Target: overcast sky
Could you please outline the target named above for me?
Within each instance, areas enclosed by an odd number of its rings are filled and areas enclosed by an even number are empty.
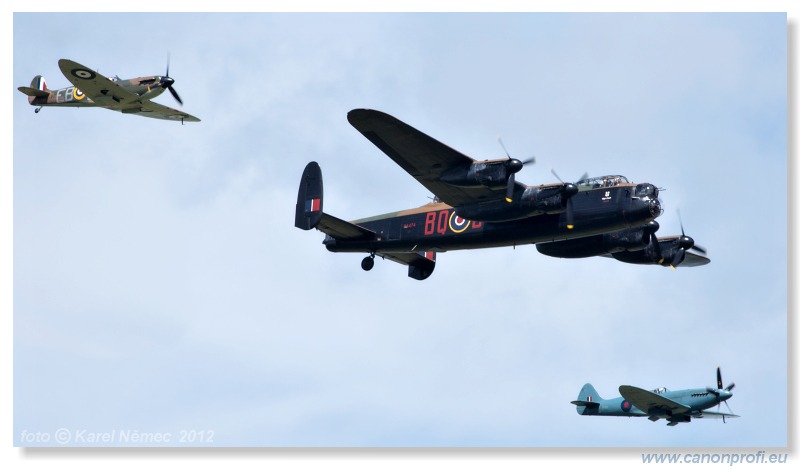
[[[13,86],[26,86],[40,73],[52,90],[69,85],[56,62],[69,58],[109,76],[125,78],[165,73],[167,59],[185,110],[203,121],[187,125],[94,109],[43,109],[38,115],[16,89],[13,96],[14,207],[14,445],[54,444],[21,440],[30,433],[81,432],[213,432],[212,446],[501,447],[776,447],[787,445],[787,156],[787,30],[783,14],[16,14],[13,23]],[[527,184],[552,183],[551,166],[565,179],[616,173],[663,188],[659,235],[679,234],[678,208],[687,234],[709,250],[710,265],[676,270],[624,264],[605,258],[565,260],[541,256],[533,246],[441,253],[433,276],[421,282],[408,278],[404,266],[378,260],[369,274],[360,269],[361,255],[328,253],[321,244],[324,235],[292,227],[299,178],[307,161],[319,161],[324,176],[326,212],[349,220],[424,204],[432,195],[348,124],[346,112],[359,107],[383,110],[475,159],[503,157],[499,135],[513,156],[538,158],[517,176]],[[643,419],[581,417],[570,403],[587,381],[605,398],[617,397],[620,384],[675,389],[714,386],[717,365],[726,383],[737,382],[730,406],[741,419],[698,421],[672,428]],[[177,107],[167,92],[155,101]]]

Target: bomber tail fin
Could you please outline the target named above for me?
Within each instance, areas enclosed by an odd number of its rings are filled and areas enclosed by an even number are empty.
[[[578,396],[577,400],[570,402],[577,406],[576,409],[577,413],[581,415],[593,415],[598,413],[600,404],[603,400],[599,395],[595,389],[590,383],[586,383],[582,388]]]
[[[319,164],[312,161],[305,167],[299,187],[296,206],[295,221],[295,227],[305,230],[310,230],[317,227],[322,219],[323,185],[321,170]]]
[[[30,87],[18,87],[18,90],[29,97],[28,100],[30,104],[35,104],[34,101],[37,98],[44,98],[48,97],[50,93],[47,88],[45,79],[40,75],[38,75],[33,78]]]

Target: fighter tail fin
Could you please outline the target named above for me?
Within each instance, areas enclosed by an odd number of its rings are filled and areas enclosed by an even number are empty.
[[[33,78],[30,87],[19,87],[18,90],[29,97],[28,100],[30,104],[34,104],[34,100],[37,98],[44,98],[48,97],[50,93],[47,88],[45,79],[40,75],[38,75]]]
[[[593,386],[589,382],[582,387],[577,400],[570,402],[577,406],[576,411],[582,415],[586,415],[597,414],[600,404],[603,400],[599,395]]]

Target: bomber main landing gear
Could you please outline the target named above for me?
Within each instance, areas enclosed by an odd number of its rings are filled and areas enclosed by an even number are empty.
[[[363,259],[361,263],[361,266],[364,271],[369,271],[373,268],[374,264],[374,260],[375,254],[373,253]]]

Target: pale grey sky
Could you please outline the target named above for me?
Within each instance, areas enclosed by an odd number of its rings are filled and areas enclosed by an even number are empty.
[[[51,89],[68,85],[56,62],[65,57],[121,78],[164,73],[167,52],[185,111],[203,120],[186,126],[96,109],[45,109],[38,115],[14,89],[14,445],[23,447],[22,432],[138,430],[144,432],[214,431],[213,446],[680,447],[773,447],[787,445],[786,14],[25,14],[14,14],[13,85],[28,85],[35,74],[44,74]],[[709,266],[676,270],[623,264],[607,259],[561,260],[541,256],[533,246],[440,254],[433,277],[418,283],[395,263],[379,261],[369,274],[359,268],[361,256],[327,253],[317,232],[303,232],[291,226],[297,185],[306,162],[319,161],[325,178],[326,212],[348,219],[421,205],[430,194],[347,123],[346,112],[358,106],[383,110],[474,158],[501,157],[500,135],[513,156],[538,158],[517,177],[527,184],[552,182],[551,165],[565,178],[611,173],[664,187],[660,235],[679,234],[678,207],[687,233],[709,250]],[[704,420],[670,428],[641,419],[579,417],[570,403],[588,381],[605,397],[616,397],[619,384],[677,389],[713,385],[718,364],[726,381],[738,383],[730,407],[743,417],[725,424]],[[156,101],[175,106],[166,93]]]

